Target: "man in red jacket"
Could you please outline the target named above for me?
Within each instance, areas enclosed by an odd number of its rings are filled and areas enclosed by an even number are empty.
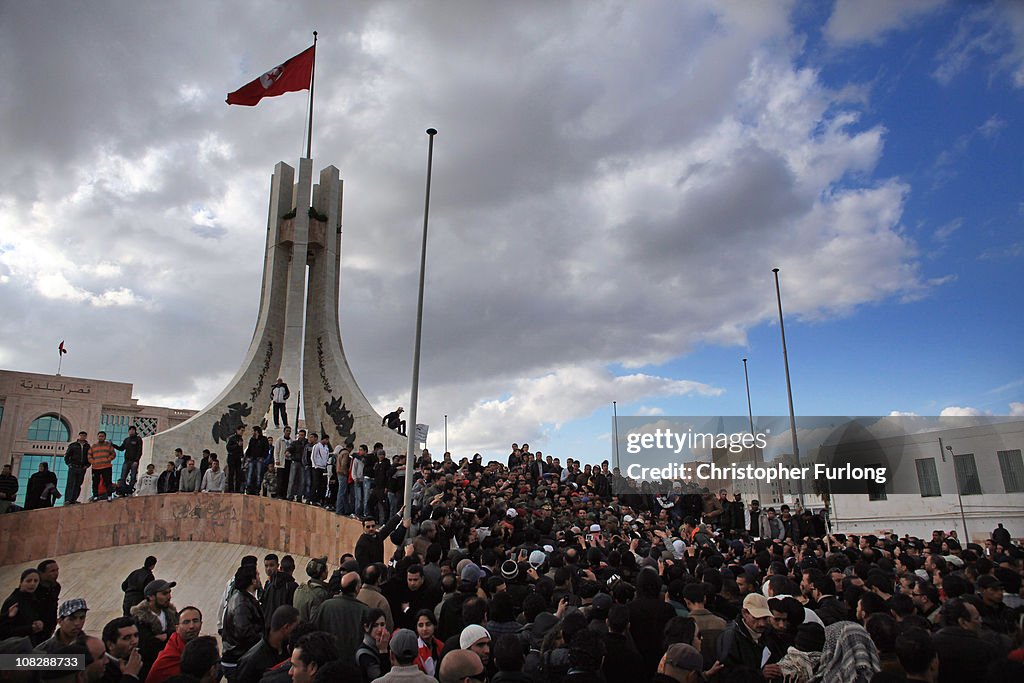
[[[154,662],[144,683],[162,683],[170,678],[180,674],[180,660],[186,644],[199,636],[202,628],[202,615],[200,610],[192,605],[179,611],[179,621],[175,631],[169,638],[167,643]]]

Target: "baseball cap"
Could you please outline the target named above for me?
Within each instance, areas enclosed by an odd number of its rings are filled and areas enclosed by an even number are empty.
[[[518,515],[518,511],[513,507],[511,507],[507,509],[506,514],[510,519],[515,519]]]
[[[400,628],[391,637],[389,645],[391,651],[398,660],[414,660],[418,652],[418,646],[417,637],[410,629]]]
[[[467,649],[480,640],[484,638],[490,638],[488,631],[482,626],[476,624],[472,624],[465,627],[462,631],[459,638],[459,643],[460,649]]]
[[[463,567],[460,574],[461,581],[476,585],[484,575],[484,572],[474,563],[470,562]]]
[[[58,610],[58,619],[61,619],[70,616],[79,611],[89,611],[85,600],[81,598],[65,600],[60,606]]]
[[[665,656],[665,660],[667,664],[679,669],[686,671],[702,671],[703,667],[703,657],[695,648],[690,645],[682,643],[673,643],[667,650]]]
[[[144,590],[144,596],[149,597],[155,595],[158,593],[172,589],[176,586],[176,582],[168,582],[162,579],[157,579],[147,584]]]
[[[590,527],[590,532],[593,533],[600,533],[601,531],[601,526],[598,524],[592,524]]]
[[[772,616],[768,603],[768,599],[764,595],[757,593],[751,593],[746,596],[741,607],[746,610],[755,618],[764,618]]]

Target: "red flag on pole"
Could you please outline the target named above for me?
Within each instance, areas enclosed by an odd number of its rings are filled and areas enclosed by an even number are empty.
[[[65,344],[63,340],[62,340],[59,345],[58,349],[59,353],[59,355],[62,355],[68,353],[68,351],[65,347]]]
[[[229,105],[233,104],[249,106],[255,106],[262,98],[276,96],[291,92],[310,89],[315,52],[315,45],[275,67],[256,79],[228,95],[226,101]]]

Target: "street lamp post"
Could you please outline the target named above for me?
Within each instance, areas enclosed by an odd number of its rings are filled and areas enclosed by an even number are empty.
[[[437,130],[429,127],[426,132],[429,138],[425,198],[419,278],[418,303],[417,311],[409,421],[407,429],[408,437],[404,499],[405,503],[404,519],[411,521],[412,509],[412,488],[413,468],[415,463],[416,429],[422,321],[423,315],[424,290],[431,178],[433,143]]]
[[[800,467],[800,459],[795,421],[795,416],[791,385],[787,347],[784,326],[783,313],[778,273],[780,269],[776,267],[772,269],[775,277],[775,281],[780,327],[787,391],[792,441],[796,467]],[[803,484],[802,479],[797,479],[799,505],[803,506]]]

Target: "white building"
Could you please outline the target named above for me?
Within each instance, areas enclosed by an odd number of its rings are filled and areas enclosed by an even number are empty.
[[[834,531],[847,533],[891,532],[929,538],[934,529],[955,530],[961,539],[979,540],[988,538],[998,523],[1002,523],[1014,538],[1024,538],[1024,420],[945,430],[879,440],[871,446],[897,456],[889,458],[889,477],[884,488],[868,494],[846,494],[833,496],[832,517]]]

